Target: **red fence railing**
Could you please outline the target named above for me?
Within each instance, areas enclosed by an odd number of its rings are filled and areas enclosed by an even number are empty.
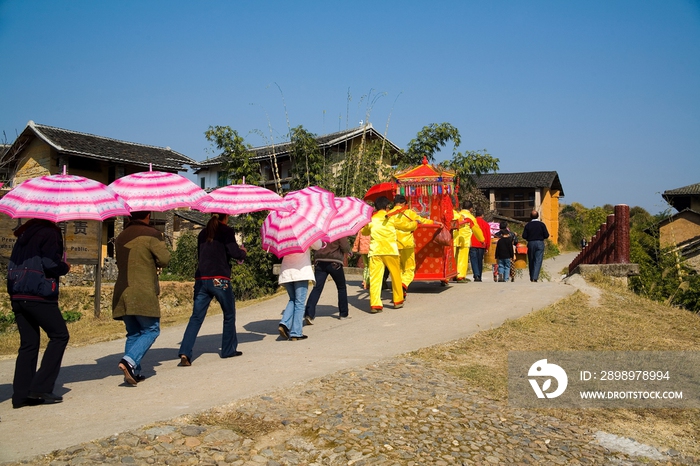
[[[579,264],[624,264],[630,263],[630,237],[629,206],[625,205],[616,205],[614,208],[614,214],[608,215],[606,223],[602,224],[600,228],[590,242],[576,257],[569,266],[569,273],[571,274]]]

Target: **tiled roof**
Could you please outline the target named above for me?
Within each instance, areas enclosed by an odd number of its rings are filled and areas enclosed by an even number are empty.
[[[175,210],[174,215],[191,222],[198,224],[202,226],[206,226],[208,222],[211,218],[212,213],[206,213],[194,210]],[[239,227],[239,225],[244,220],[239,216],[229,216],[229,226],[234,226]]]
[[[542,172],[504,173],[488,174],[484,174],[480,176],[473,176],[472,178],[479,189],[518,188],[547,188],[559,191],[562,198],[564,194],[557,171],[544,171]]]
[[[700,195],[700,183],[693,184],[683,187],[670,190],[664,191],[662,195],[665,199],[668,196],[677,196],[696,195]]]
[[[2,158],[9,149],[10,147],[10,145],[6,144],[0,144],[0,161]]]
[[[365,131],[375,138],[384,137],[376,131],[371,124],[363,126],[336,132],[316,137],[316,141],[321,149],[334,146],[360,135]],[[288,141],[277,144],[256,147],[251,149],[252,155],[251,160],[258,161],[270,157],[273,153],[278,157],[289,153],[291,145],[292,144]],[[195,163],[197,168],[203,168],[221,165],[224,160],[224,156],[219,156],[200,162]],[[400,151],[400,149],[387,139],[387,141],[396,151]]]
[[[134,143],[42,125],[30,121],[25,129],[14,144],[20,144],[28,138],[34,136],[40,138],[55,149],[58,153],[114,162],[120,162],[147,167],[151,164],[154,170],[175,171],[187,171],[186,165],[196,164],[194,160],[169,148],[164,148]]]
[[[173,214],[193,223],[195,223],[204,226],[206,225],[211,217],[211,214],[193,210],[175,210]]]

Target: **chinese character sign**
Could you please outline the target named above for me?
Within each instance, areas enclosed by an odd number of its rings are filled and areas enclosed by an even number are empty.
[[[98,259],[98,254],[99,250],[98,239],[99,228],[102,226],[101,222],[89,220],[70,220],[72,221],[61,222],[57,224],[61,230],[64,237],[64,241],[67,261],[74,264],[87,263],[95,263]],[[13,219],[5,215],[0,215],[0,258],[8,260],[11,254],[16,238],[13,232],[29,219]]]

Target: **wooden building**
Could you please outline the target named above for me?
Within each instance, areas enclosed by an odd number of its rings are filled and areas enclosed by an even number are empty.
[[[660,246],[665,247],[672,247],[680,253],[695,270],[700,271],[700,182],[692,185],[665,191],[661,196],[678,212],[658,223]]]
[[[535,210],[540,214],[540,218],[546,225],[550,234],[550,238],[554,243],[558,243],[558,228],[559,198],[565,196],[557,171],[543,171],[539,172],[505,173],[486,174],[473,178],[475,184],[490,201],[490,210],[497,214],[524,222],[530,221],[530,212]]]

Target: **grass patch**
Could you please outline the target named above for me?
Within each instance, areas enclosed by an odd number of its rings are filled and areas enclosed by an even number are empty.
[[[590,281],[603,291],[599,307],[590,306],[587,294],[577,292],[551,306],[518,319],[506,322],[498,328],[480,332],[470,338],[419,350],[412,354],[433,367],[449,372],[486,392],[490,398],[503,402],[507,402],[507,356],[509,351],[588,351],[599,350],[632,351],[700,351],[700,316],[684,310],[659,303],[638,296],[601,275]],[[594,430],[601,430],[660,447],[671,447],[686,455],[700,456],[700,409],[552,409],[540,411],[566,421],[584,425]]]
[[[272,432],[280,428],[280,423],[266,420],[253,416],[235,411],[223,411],[213,409],[195,415],[190,418],[190,423],[201,426],[217,426],[229,429],[242,436],[248,438],[255,438]]]

